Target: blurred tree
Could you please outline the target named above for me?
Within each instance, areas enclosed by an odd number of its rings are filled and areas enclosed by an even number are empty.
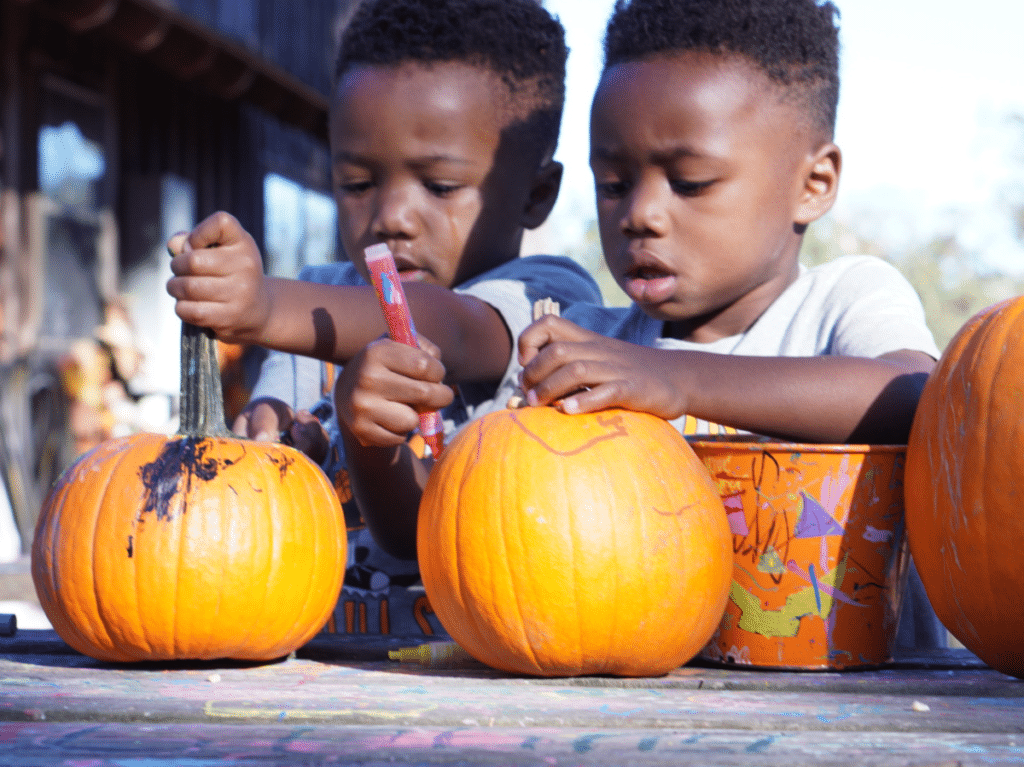
[[[1004,188],[1002,196],[1009,207],[1017,238],[1024,243],[1024,111],[1008,115],[1007,121],[1016,135],[1016,140],[1011,152],[1011,162],[1008,180]]]

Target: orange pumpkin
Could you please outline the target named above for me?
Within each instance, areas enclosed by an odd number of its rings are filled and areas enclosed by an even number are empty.
[[[80,458],[60,478],[43,505],[33,544],[32,574],[41,605],[57,633],[76,650],[101,660],[118,662],[229,658],[266,661],[284,656],[311,639],[324,625],[340,592],[347,542],[340,505],[331,485],[319,467],[294,448],[236,438],[225,427],[213,339],[203,330],[185,325],[182,337],[181,430],[174,436],[144,433],[107,441]]]
[[[929,599],[941,621],[958,640],[993,668],[1024,679],[1024,569],[1017,548],[1024,539],[1024,418],[1020,401],[1024,390],[1024,300],[1024,296],[992,306],[973,317],[950,342],[923,390],[908,443],[905,497],[907,533],[911,552]]]
[[[505,671],[544,676],[599,674],[642,676],[662,674],[690,660],[710,638],[724,612],[732,570],[731,537],[723,505],[712,479],[685,440],[665,421],[650,415],[618,410],[567,416],[548,406],[494,412],[466,426],[445,450],[431,472],[420,506],[417,541],[422,580],[434,611],[449,634],[478,660]]]

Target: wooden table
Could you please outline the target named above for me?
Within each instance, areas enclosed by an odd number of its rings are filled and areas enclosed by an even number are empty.
[[[388,764],[577,765],[913,765],[922,766],[1024,764],[1024,682],[990,670],[964,649],[904,658],[881,670],[822,673],[723,669],[690,665],[655,679],[582,678],[549,680],[509,676],[467,660],[455,668],[428,668],[387,660],[387,649],[402,645],[404,640],[348,640],[323,636],[282,662],[249,666],[229,663],[131,666],[102,664],[73,652],[53,632],[36,630],[0,639],[0,766],[137,767],[236,765]]]

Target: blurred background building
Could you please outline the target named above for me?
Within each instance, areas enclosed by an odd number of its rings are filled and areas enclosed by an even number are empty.
[[[0,563],[27,551],[39,505],[50,483],[76,455],[105,438],[137,430],[174,431],[179,383],[179,323],[164,287],[170,272],[165,240],[218,209],[232,211],[261,244],[269,273],[293,276],[303,264],[336,259],[334,205],[330,196],[327,154],[327,104],[336,31],[344,21],[350,0],[0,0],[0,183],[0,468]],[[241,400],[261,351],[223,348],[227,387],[235,387],[232,403]]]

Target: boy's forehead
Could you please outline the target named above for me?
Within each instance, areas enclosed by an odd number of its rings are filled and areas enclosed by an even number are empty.
[[[664,128],[682,127],[681,122],[702,124],[708,130],[732,131],[739,123],[762,126],[765,130],[778,130],[784,127],[797,128],[807,122],[783,87],[773,81],[752,62],[740,55],[690,51],[681,53],[660,55],[613,65],[604,72],[594,95],[593,127],[665,122]]]
[[[523,85],[515,94],[501,76],[485,65],[458,61],[423,62],[412,60],[392,65],[365,64],[352,66],[338,79],[331,107],[332,111],[365,99],[379,99],[383,94],[403,100],[410,106],[448,112],[454,118],[472,118],[481,123],[489,123],[499,130],[537,107],[536,89]]]
[[[696,51],[689,51],[672,54],[660,54],[642,59],[615,64],[603,73],[597,88],[597,95],[610,88],[630,90],[634,98],[660,98],[664,91],[683,87],[691,91],[720,91],[734,99],[755,99],[760,102],[779,97],[780,91],[764,73],[743,56]]]

